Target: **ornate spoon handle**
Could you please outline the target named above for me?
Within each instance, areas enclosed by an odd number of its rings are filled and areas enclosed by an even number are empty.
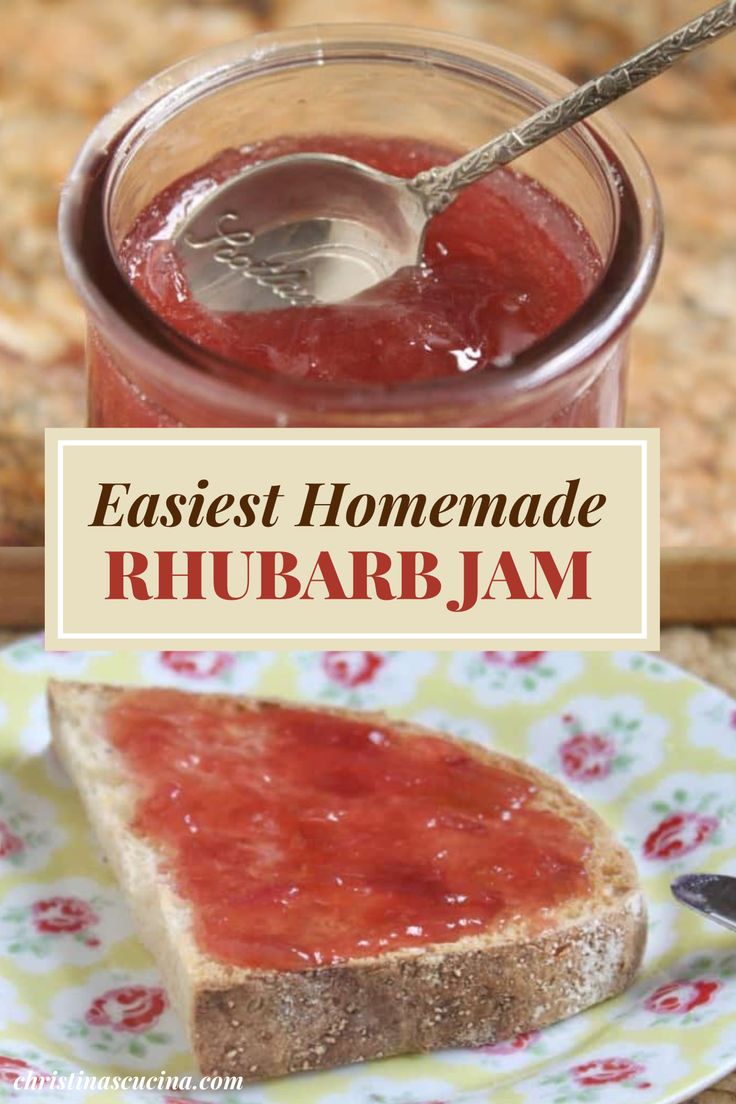
[[[454,200],[460,191],[502,165],[506,164],[611,103],[626,93],[653,78],[671,66],[680,56],[724,35],[736,27],[736,0],[726,0],[604,73],[580,86],[563,98],[538,111],[518,126],[446,166],[429,169],[417,175],[409,185],[422,199],[428,216],[439,213]]]

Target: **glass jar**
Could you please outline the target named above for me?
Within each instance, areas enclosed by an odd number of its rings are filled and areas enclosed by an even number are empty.
[[[118,267],[116,250],[141,210],[163,189],[225,149],[275,137],[341,133],[409,138],[465,150],[484,142],[570,89],[564,77],[489,45],[420,29],[338,24],[294,29],[227,46],[182,63],[147,82],[102,120],[82,150],[63,192],[59,230],[67,269],[84,302],[88,318],[89,421],[92,426],[327,426],[615,426],[623,420],[629,327],[651,287],[662,247],[658,195],[643,157],[617,124],[605,113],[525,155],[516,165],[569,207],[585,227],[603,259],[603,274],[581,307],[554,332],[514,358],[513,365],[386,388],[295,379],[228,362],[177,333],[142,301]]]

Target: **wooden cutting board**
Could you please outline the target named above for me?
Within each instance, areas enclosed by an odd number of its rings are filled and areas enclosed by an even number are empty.
[[[37,547],[2,547],[0,551],[0,630],[42,628],[44,620],[44,549]]]
[[[736,624],[736,550],[675,548],[662,550],[661,591],[661,620],[663,625],[680,624],[711,625]],[[44,549],[35,547],[6,548],[0,548],[0,630],[39,628],[43,622]]]

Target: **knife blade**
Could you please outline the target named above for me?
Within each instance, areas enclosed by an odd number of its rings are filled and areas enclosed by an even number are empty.
[[[701,873],[680,875],[671,885],[671,890],[676,899],[685,905],[699,912],[728,929],[736,931],[736,877],[724,875]]]

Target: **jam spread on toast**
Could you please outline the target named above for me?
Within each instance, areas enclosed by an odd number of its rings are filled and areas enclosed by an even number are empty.
[[[518,915],[543,923],[545,910],[588,891],[587,839],[563,817],[543,807],[534,784],[521,772],[480,757],[438,734],[406,736],[376,718],[357,719],[290,706],[264,705],[255,711],[161,689],[128,695],[107,713],[107,735],[140,789],[133,829],[157,847],[180,895],[191,904],[197,943],[204,952],[225,963],[259,969],[297,970],[434,943],[450,943],[512,921]]]

